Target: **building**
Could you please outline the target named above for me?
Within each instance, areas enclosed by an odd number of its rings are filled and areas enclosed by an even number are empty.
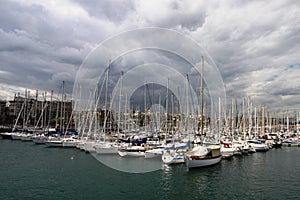
[[[21,128],[45,128],[43,127],[55,128],[62,131],[68,128],[72,129],[74,126],[73,119],[71,119],[72,112],[73,106],[73,101],[57,101],[37,100],[33,98],[27,98],[23,97],[18,94],[14,98],[13,100],[6,101],[0,100],[0,125],[13,127],[15,125]]]

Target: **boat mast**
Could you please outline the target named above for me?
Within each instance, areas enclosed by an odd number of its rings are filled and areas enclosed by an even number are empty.
[[[243,129],[242,127],[243,133],[243,137],[245,140],[246,134],[246,118],[245,114],[246,116],[245,107],[245,98],[243,98],[242,104],[242,108],[243,116],[242,121],[243,127],[242,125]]]
[[[188,118],[189,114],[189,97],[188,99],[189,95],[189,89],[188,91],[189,83],[189,77],[187,73],[186,76],[186,110],[185,125],[185,131],[188,131],[188,126],[189,122],[188,124],[189,120]]]
[[[255,107],[254,110],[254,118],[255,122],[254,120],[255,124],[255,132],[254,136],[256,137],[258,132],[258,125],[257,121],[258,123],[257,118],[257,107]]]
[[[110,61],[109,59],[109,64],[106,72],[106,76],[105,89],[105,96],[104,111],[104,118],[105,124],[102,125],[106,128],[104,128],[104,132],[106,132],[107,127],[106,124],[107,120],[106,122],[108,111],[107,112],[107,107],[108,91],[108,81],[109,75],[110,65]]]
[[[201,64],[202,62],[201,69],[201,107],[200,122],[200,132],[202,137],[203,133],[203,118],[204,102],[204,58],[202,55],[201,60],[202,61]]]
[[[221,97],[219,97],[219,112],[218,116],[219,120],[217,121],[219,122],[218,125],[218,135],[220,135],[221,131],[222,117],[222,110],[221,101]]]
[[[286,118],[287,118],[286,122],[287,130],[286,128],[288,134],[290,132],[289,127],[289,121],[288,110],[285,112],[287,113]]]
[[[147,132],[146,124],[147,122],[147,114],[146,116],[147,112],[147,106],[146,91],[146,86],[147,82],[145,80],[144,85],[144,123],[143,121],[144,125],[144,131]]]
[[[27,89],[26,87],[25,92],[24,107],[23,118],[23,122],[22,126],[23,132],[26,125],[25,123],[27,111]]]
[[[50,122],[51,124],[52,111],[53,97],[53,90],[51,90],[50,102],[49,115],[49,120],[47,126],[47,130],[49,130]]]
[[[38,102],[38,90],[36,90],[36,94],[35,105],[34,120],[34,125],[36,125],[37,115],[37,108],[38,104],[37,106]]]
[[[262,120],[261,124],[262,122],[261,130],[262,128],[261,132],[264,136],[265,133],[265,129],[264,131],[265,128],[264,126],[265,124],[265,118],[264,120],[265,116],[265,108],[263,104],[262,109],[262,118],[261,122]]]
[[[65,81],[63,81],[63,132],[65,135],[65,131],[68,131],[64,129],[67,128],[65,126],[66,120],[65,122],[66,118],[65,120],[66,116],[66,101],[65,86]]]
[[[169,107],[168,103],[169,99],[169,77],[167,80],[167,84],[166,99],[166,127],[168,134],[170,130],[169,129],[168,113],[169,111],[168,107]]]
[[[231,111],[231,133],[233,137],[234,133],[234,100],[232,97],[232,103],[231,108],[232,106]]]
[[[159,103],[158,114],[159,112],[158,117],[158,132],[162,131],[161,130],[161,118],[160,120],[161,116],[161,91],[160,89],[159,96],[159,101],[158,105]]]
[[[119,107],[118,122],[118,129],[117,127],[118,134],[118,138],[120,138],[120,128],[121,112],[121,107],[122,93],[123,87],[122,89],[123,85],[123,71],[121,72],[120,85],[120,91],[119,95],[120,93],[119,100]]]
[[[248,116],[249,124],[249,128],[248,132],[249,136],[251,135],[252,127],[252,102],[249,96],[248,99]]]

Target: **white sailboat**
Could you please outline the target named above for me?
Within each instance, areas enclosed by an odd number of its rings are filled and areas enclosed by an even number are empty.
[[[195,147],[190,151],[186,153],[185,161],[188,169],[191,168],[204,167],[214,165],[220,162],[221,160],[221,158],[220,145],[211,145],[207,147],[203,146],[197,146]]]
[[[48,137],[48,139],[49,140],[45,141],[45,145],[49,147],[62,147],[63,145],[62,140],[60,138],[56,137]]]
[[[66,134],[64,138],[62,138],[62,147],[75,148],[76,148],[77,145],[80,141],[76,136],[72,135],[73,136],[67,136],[66,138]]]
[[[126,147],[119,147],[118,152],[118,154],[122,157],[144,157],[145,155],[145,151],[146,151],[145,147],[141,146],[126,146],[128,147],[124,146]]]
[[[145,158],[159,158],[159,157],[161,158],[165,149],[164,147],[159,147],[145,151]]]
[[[264,140],[248,140],[249,146],[253,147],[255,150],[255,152],[265,152],[269,150],[269,148],[267,144],[265,144]]]
[[[193,147],[192,149],[185,154],[185,160],[187,168],[187,169],[192,168],[204,167],[213,165],[218,164],[221,160],[222,155],[221,154],[220,147],[221,149],[219,142],[218,144],[214,144],[206,146],[201,145]],[[200,119],[201,136],[203,133],[203,120],[204,94],[204,60],[202,56],[202,63],[201,84],[201,121]]]

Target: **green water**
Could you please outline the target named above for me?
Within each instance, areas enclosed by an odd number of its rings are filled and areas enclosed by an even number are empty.
[[[288,147],[280,149],[272,149],[265,153],[257,153],[246,156],[235,157],[231,160],[222,160],[220,164],[212,167],[186,171],[185,165],[170,166],[158,171],[141,174],[135,174],[120,172],[107,167],[99,162],[91,155],[76,149],[49,148],[43,145],[36,145],[30,142],[15,141],[0,139],[0,200],[13,199],[300,199],[300,148],[294,148]]]

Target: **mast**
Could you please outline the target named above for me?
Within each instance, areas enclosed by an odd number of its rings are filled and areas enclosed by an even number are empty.
[[[34,125],[36,125],[37,115],[37,108],[38,104],[37,106],[38,102],[38,90],[36,90],[36,97],[35,106],[35,110],[34,114],[35,112],[34,119]]]
[[[120,89],[119,96],[120,94],[119,99],[119,107],[118,122],[118,129],[117,127],[118,135],[118,139],[120,135],[120,128],[121,112],[121,107],[122,93],[123,87],[122,89],[123,85],[123,71],[121,72],[120,85]]]
[[[44,119],[43,123],[42,128],[44,127],[47,121],[47,112],[46,107],[45,108],[44,113],[44,117],[43,121]],[[44,105],[45,107],[47,103],[47,93],[45,90],[44,101]]]
[[[166,99],[166,127],[167,125],[166,129],[167,127],[167,132],[169,132],[169,125],[168,116],[169,108],[168,110],[169,104],[168,106],[169,96],[169,77],[167,80],[167,84]]]
[[[231,124],[231,132],[233,133],[231,133],[233,137],[234,133],[234,99],[232,99],[232,103],[231,107],[232,105],[231,112],[231,121],[232,119]]]
[[[262,120],[261,121],[262,125],[261,129],[262,128],[261,132],[264,136],[265,132],[265,129],[264,131],[265,127],[264,128],[265,124],[265,118],[264,120],[265,116],[265,108],[263,104],[262,109]]]
[[[188,99],[189,95],[189,89],[188,91],[189,83],[189,77],[187,73],[186,76],[186,110],[185,125],[185,131],[188,131],[188,126],[189,122],[188,124],[189,120],[188,118],[189,114],[189,97]]]
[[[158,132],[162,131],[161,130],[161,118],[160,120],[161,116],[161,91],[160,89],[159,96],[159,104],[158,102],[159,106],[158,110],[159,108],[158,113],[159,113],[158,116]]]
[[[25,92],[24,106],[23,119],[23,126],[22,124],[23,131],[25,127],[25,123],[27,111],[27,89],[26,87]]]
[[[63,96],[62,102],[63,104],[63,117],[62,115],[63,119],[62,117],[63,121],[63,132],[65,135],[65,131],[68,131],[64,129],[66,128],[65,125],[66,121],[65,123],[66,118],[65,120],[66,115],[65,117],[66,111],[66,107],[65,103],[66,105],[66,100],[65,87],[65,83],[63,80],[63,92],[62,90]]]
[[[252,103],[250,97],[248,97],[248,113],[249,127],[248,133],[249,135],[250,136],[252,128]]]
[[[218,126],[218,136],[220,134],[221,130],[221,125],[222,121],[221,123],[222,117],[221,119],[222,111],[221,103],[221,99],[219,96],[219,110],[218,119],[219,117],[218,123],[219,121]]]
[[[204,102],[204,58],[202,55],[201,60],[202,61],[201,64],[202,62],[201,69],[201,107],[200,122],[200,132],[202,137],[203,133],[203,118]]]
[[[171,132],[173,133],[175,125],[174,124],[174,119],[173,121],[174,117],[174,96],[172,93],[171,98],[172,96],[171,101],[171,114],[172,112],[171,117]]]
[[[257,124],[258,126],[257,119],[257,109],[255,106],[254,110],[254,114],[255,126],[255,138],[258,132],[258,128]]]
[[[242,117],[243,120],[242,121],[243,127],[242,125],[243,129],[243,135],[245,139],[246,129],[246,123],[245,108],[245,98],[243,98],[242,105],[243,119]]]
[[[63,121],[62,117],[63,115],[63,105],[62,107],[63,103],[61,102],[63,102],[64,88],[64,80],[62,83],[62,92],[61,96],[62,94],[60,105],[60,131],[62,131],[62,127]]]
[[[145,80],[144,85],[144,131],[147,132],[146,126],[147,120],[147,114],[146,116],[147,112],[147,107],[146,92],[146,86],[147,82]]]
[[[288,134],[290,132],[289,127],[289,122],[288,109],[287,112],[287,117],[286,115],[287,121],[286,119],[287,132]]]
[[[49,126],[51,122],[52,112],[52,108],[53,94],[53,90],[51,90],[50,102],[49,115],[49,119],[47,127],[48,130],[49,128]]]
[[[42,93],[42,98],[43,96],[42,103],[42,111],[44,110],[45,102],[45,95],[44,97],[45,93]],[[42,112],[41,116],[41,126],[39,127],[43,127],[44,125],[44,114],[43,113],[45,112]]]
[[[105,88],[105,96],[104,111],[104,119],[105,123],[108,122],[106,120],[108,112],[107,110],[107,106],[108,92],[108,80],[109,76],[110,64],[110,60],[109,63],[106,73],[106,77]],[[106,124],[105,124],[102,125],[105,127],[104,131],[105,133],[107,128]]]

